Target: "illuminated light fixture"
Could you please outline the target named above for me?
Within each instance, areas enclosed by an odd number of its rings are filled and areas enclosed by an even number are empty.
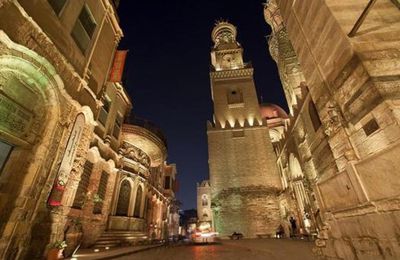
[[[71,260],[77,260],[79,258],[73,257],[71,258],[69,259]]]
[[[250,126],[253,126],[254,122],[254,117],[249,117],[248,120]]]
[[[109,250],[110,248],[109,247],[105,247],[105,250]]]
[[[95,252],[99,252],[101,250],[97,249],[92,250]]]

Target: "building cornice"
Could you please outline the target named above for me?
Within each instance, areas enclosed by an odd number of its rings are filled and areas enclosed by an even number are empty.
[[[213,79],[217,80],[220,79],[226,79],[243,78],[252,77],[253,75],[254,69],[252,68],[242,68],[244,69],[240,69],[226,70],[216,71],[210,72],[210,78]]]

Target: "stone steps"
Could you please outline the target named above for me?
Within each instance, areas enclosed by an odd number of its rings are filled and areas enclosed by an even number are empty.
[[[140,243],[142,241],[146,241],[148,237],[145,233],[137,231],[105,231],[98,239],[94,245],[93,244],[93,248],[117,247],[122,246],[127,246]]]

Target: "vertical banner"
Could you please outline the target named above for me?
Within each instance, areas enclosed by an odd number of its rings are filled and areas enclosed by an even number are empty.
[[[48,200],[48,204],[51,206],[60,206],[63,195],[70,173],[72,169],[75,158],[76,153],[83,131],[85,123],[85,118],[83,114],[79,114],[76,118],[74,125],[69,138],[61,163],[58,173]]]
[[[175,179],[173,185],[173,190],[175,193],[179,191],[179,183],[177,179]]]
[[[114,59],[112,67],[110,71],[110,75],[109,80],[111,82],[121,82],[124,69],[125,62],[128,50],[117,50],[115,53]]]

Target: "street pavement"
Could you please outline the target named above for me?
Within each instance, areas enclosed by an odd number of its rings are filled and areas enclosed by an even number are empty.
[[[309,260],[316,259],[312,254],[312,249],[314,243],[301,240],[277,239],[244,239],[242,240],[225,240],[218,244],[200,245],[165,246],[116,258],[118,260],[155,260],[159,259],[166,260],[211,260],[215,259],[222,260],[302,260]]]

